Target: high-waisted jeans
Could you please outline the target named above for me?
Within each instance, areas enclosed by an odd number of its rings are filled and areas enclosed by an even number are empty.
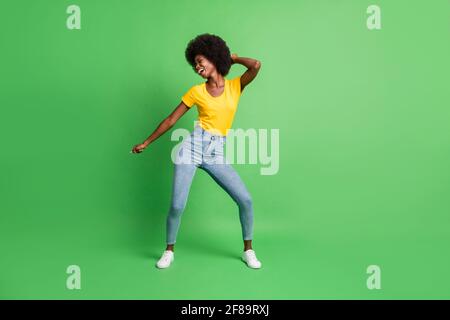
[[[245,185],[233,167],[228,163],[224,154],[224,148],[226,141],[226,136],[212,134],[196,124],[195,128],[184,140],[175,155],[174,160],[174,171],[171,204],[167,218],[166,231],[166,240],[167,244],[175,244],[179,228],[182,214],[185,208],[193,178],[197,168],[203,169],[228,193],[238,206],[243,240],[252,240],[253,234],[253,210],[252,199]],[[204,209],[214,213],[217,208],[207,207],[213,205],[206,202]]]

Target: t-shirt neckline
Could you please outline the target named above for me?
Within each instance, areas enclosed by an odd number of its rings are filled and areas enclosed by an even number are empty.
[[[222,97],[225,93],[225,91],[227,87],[228,79],[225,78],[225,81],[223,91],[219,96],[212,96],[208,91],[206,87],[206,82],[203,83],[204,89],[208,95],[210,97],[214,99],[217,99]]]

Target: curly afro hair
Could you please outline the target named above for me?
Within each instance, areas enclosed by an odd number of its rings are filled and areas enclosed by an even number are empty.
[[[193,39],[189,42],[186,49],[185,54],[186,59],[191,66],[195,69],[195,57],[199,54],[203,55],[214,64],[217,70],[222,76],[226,76],[231,68],[232,62],[229,49],[226,43],[223,39],[218,36],[206,33],[199,35]]]

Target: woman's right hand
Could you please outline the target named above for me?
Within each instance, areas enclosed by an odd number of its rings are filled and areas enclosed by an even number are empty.
[[[142,144],[138,144],[133,147],[132,152],[133,153],[141,153],[147,146],[147,144],[143,143]]]

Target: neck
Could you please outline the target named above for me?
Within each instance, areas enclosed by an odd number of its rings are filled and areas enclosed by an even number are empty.
[[[216,71],[215,72],[211,74],[207,81],[208,84],[214,87],[219,88],[224,86],[225,79],[224,78],[221,74]]]

